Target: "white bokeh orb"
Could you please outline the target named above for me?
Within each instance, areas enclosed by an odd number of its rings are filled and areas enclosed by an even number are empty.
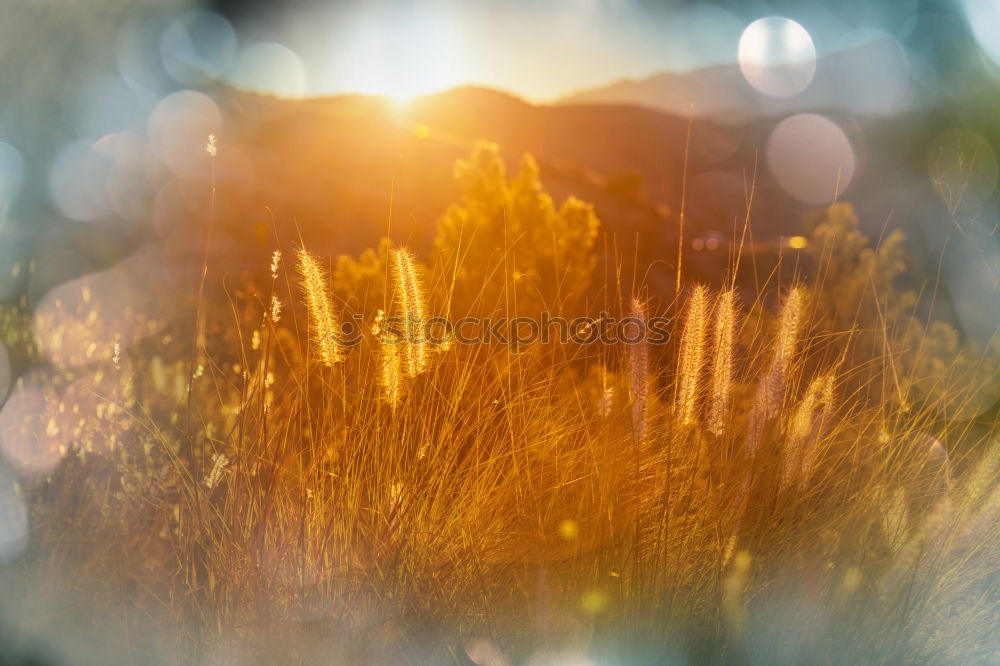
[[[819,205],[834,201],[847,187],[853,178],[855,169],[855,155],[849,139],[841,128],[826,117],[815,114],[797,114],[781,121],[774,129],[769,138],[766,151],[766,158],[769,169],[776,180],[786,192],[803,203]]]
[[[812,80],[816,69],[816,51],[812,38],[802,25],[788,18],[773,16],[755,20],[743,31],[738,48],[738,58],[741,72],[749,84],[763,94],[773,97],[791,97],[805,90]]]

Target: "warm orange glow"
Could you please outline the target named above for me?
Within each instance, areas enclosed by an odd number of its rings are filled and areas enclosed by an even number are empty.
[[[392,31],[389,39],[383,31],[363,30],[352,36],[345,61],[357,65],[341,73],[343,88],[367,94],[382,95],[403,105],[419,95],[437,92],[462,85],[475,78],[474,74],[468,67],[469,57],[461,35],[446,25],[429,20],[423,20]]]

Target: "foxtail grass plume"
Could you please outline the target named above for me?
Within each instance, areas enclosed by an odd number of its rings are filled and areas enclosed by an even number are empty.
[[[778,415],[783,403],[788,369],[794,356],[798,343],[805,307],[805,287],[795,286],[790,291],[783,304],[779,320],[774,352],[769,367],[758,385],[751,408],[747,428],[746,454],[749,458],[754,456],[760,444],[766,423]]]
[[[777,337],[773,360],[768,375],[768,404],[773,413],[777,412],[783,401],[786,375],[798,345],[805,311],[806,292],[803,286],[795,286],[790,291],[783,304],[779,319]]]
[[[827,428],[831,422],[835,405],[834,400],[835,377],[832,373],[817,378],[813,383],[817,397],[812,409],[807,431],[805,421],[799,421],[797,435],[801,436],[802,456],[799,479],[800,488],[808,485],[816,466],[815,462],[818,451],[818,443],[822,430]]]
[[[947,547],[955,518],[954,506],[949,496],[945,495],[932,508],[917,531],[900,549],[895,555],[892,565],[886,570],[878,584],[878,591],[883,598],[887,597],[900,586],[906,577],[912,575],[915,569],[921,566],[935,567],[941,565],[941,557]]]
[[[382,396],[394,411],[401,402],[406,385],[406,377],[403,370],[403,346],[405,341],[399,336],[384,329],[385,310],[379,309],[371,329],[372,333],[380,342],[379,359],[379,382],[382,388]]]
[[[737,540],[737,534],[731,534],[722,547],[720,554],[721,565],[723,568],[727,566],[735,551]]]
[[[678,386],[676,410],[680,424],[685,426],[694,424],[697,420],[702,389],[702,379],[705,356],[705,337],[707,330],[708,289],[700,284],[695,289],[689,302],[685,324],[682,335],[678,364]]]
[[[401,353],[401,342],[397,339],[384,338],[380,350],[380,378],[384,399],[394,411],[401,402],[404,388],[404,383]]]
[[[815,441],[810,441],[821,418],[822,408],[832,402],[832,389],[833,379],[832,375],[822,375],[813,380],[789,419],[785,443],[784,460],[780,485],[784,488],[806,479],[811,471],[816,452]]]
[[[748,613],[745,605],[744,594],[748,584],[751,561],[751,555],[745,551],[740,551],[734,556],[730,573],[722,580],[722,612],[726,630],[731,640],[738,644],[744,640],[748,626]]]
[[[281,313],[283,305],[279,298],[273,295],[271,298],[270,315],[272,322],[276,324],[280,321]]]
[[[276,279],[278,272],[282,255],[280,250],[273,250],[272,257],[270,267],[272,279]]]
[[[713,357],[711,375],[711,392],[708,419],[708,431],[717,436],[723,434],[732,398],[732,384],[735,337],[738,316],[735,290],[728,290],[720,294],[716,307],[713,335]]]
[[[220,453],[213,456],[213,464],[211,469],[204,482],[209,489],[214,489],[219,483],[229,463],[228,459],[225,455]]]
[[[407,376],[412,378],[424,371],[428,364],[428,351],[422,328],[426,320],[423,290],[416,263],[411,253],[406,248],[399,248],[393,252],[397,294],[397,305],[404,322],[404,333],[402,366]]]
[[[764,428],[767,421],[771,416],[768,400],[768,377],[764,376],[757,385],[748,418],[746,429],[747,438],[744,453],[745,458],[754,458],[763,436]]]
[[[601,370],[602,388],[601,394],[598,403],[598,412],[604,419],[610,415],[614,405],[615,395],[615,387],[608,383],[607,374],[607,370],[602,366]]]
[[[956,511],[951,496],[951,474],[949,457],[942,444],[928,434],[918,435],[918,454],[923,456],[920,473],[917,478],[924,487],[914,489],[923,499],[933,502],[916,533],[906,542],[896,555],[892,566],[887,570],[879,584],[880,594],[887,595],[918,567],[925,566],[935,567],[941,564],[941,558],[949,548],[952,534],[955,528]]]
[[[637,442],[642,442],[646,434],[648,415],[648,400],[649,358],[647,343],[644,336],[641,340],[629,346],[630,384],[630,391],[632,403],[632,416],[633,434]],[[630,316],[636,320],[645,331],[647,319],[645,306],[636,298],[632,298]]]
[[[298,254],[298,269],[301,281],[301,285],[306,297],[310,323],[316,351],[323,364],[329,367],[344,360],[344,355],[339,342],[340,323],[334,311],[330,298],[327,279],[323,270],[315,258],[306,249],[299,249]]]
[[[974,467],[965,485],[966,503],[975,504],[989,489],[993,485],[1000,482],[997,476],[1000,471],[1000,438],[994,438],[988,446],[985,452]]]
[[[991,492],[982,496],[981,501],[968,509],[973,509],[968,517],[963,523],[961,535],[956,545],[960,549],[967,549],[975,545],[984,543],[984,539],[991,533],[997,535],[1000,516],[1000,483],[996,483]]]

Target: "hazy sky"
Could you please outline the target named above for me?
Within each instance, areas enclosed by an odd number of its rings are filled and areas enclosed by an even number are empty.
[[[624,77],[638,77],[664,70],[682,70],[735,61],[740,32],[754,19],[770,15],[793,17],[809,31],[820,55],[848,44],[859,29],[877,29],[898,39],[914,57],[937,61],[947,60],[956,33],[964,30],[960,8],[943,0],[900,0],[882,3],[872,0],[844,0],[824,2],[702,2],[623,0],[560,0],[556,2],[529,2],[518,0],[345,0],[338,2],[302,0],[281,3],[239,0],[221,0],[207,5],[232,21],[242,39],[275,41],[291,49],[301,60],[307,93],[318,94],[347,91],[408,95],[469,83],[499,88],[541,101]]]

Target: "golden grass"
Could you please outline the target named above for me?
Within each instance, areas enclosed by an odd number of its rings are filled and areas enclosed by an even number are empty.
[[[705,337],[708,325],[708,292],[706,287],[698,284],[688,302],[686,319],[680,344],[678,369],[677,419],[682,426],[692,425],[697,421],[702,395],[703,367],[705,363]]]
[[[38,552],[53,553],[49,566],[72,566],[103,613],[144,612],[160,629],[153,640],[172,644],[188,663],[247,650],[266,663],[466,663],[471,654],[498,663],[540,663],[587,653],[643,663],[971,663],[989,659],[1000,623],[995,612],[999,501],[996,424],[977,437],[990,448],[961,458],[920,438],[955,434],[936,425],[933,415],[869,397],[870,375],[824,362],[847,357],[848,337],[835,330],[813,335],[808,304],[822,295],[806,282],[792,286],[774,308],[772,292],[756,293],[758,327],[743,326],[736,293],[699,287],[673,311],[687,313],[676,343],[655,350],[649,344],[575,346],[481,344],[433,350],[418,334],[389,340],[381,310],[370,322],[373,334],[348,354],[338,344],[339,323],[320,261],[302,249],[296,266],[303,296],[283,287],[277,259],[263,277],[272,294],[210,311],[227,335],[206,351],[205,371],[193,380],[196,431],[189,438],[176,414],[185,394],[185,358],[168,358],[166,341],[122,351],[120,404],[130,416],[127,428],[89,413],[96,431],[113,429],[128,444],[112,454],[73,452],[54,473],[48,490],[34,497]],[[367,275],[392,275],[396,314],[426,316],[431,302],[480,308],[454,299],[462,267],[429,265],[425,285],[412,253],[400,248]],[[461,249],[489,275],[513,275],[518,262],[555,273],[524,246],[504,257],[474,245]],[[657,313],[637,298],[627,298],[618,313],[646,323]],[[512,294],[503,315],[537,314],[518,310]],[[339,372],[321,372],[311,355]],[[889,365],[889,356],[861,362]]]
[[[413,255],[405,248],[399,248],[393,251],[396,285],[398,315],[403,319],[403,365],[407,377],[412,378],[426,370],[428,362],[428,343],[424,338],[423,323],[428,319],[424,304],[425,299],[421,282]]]
[[[649,412],[649,352],[647,343],[643,341],[629,346],[630,396],[632,403],[632,422],[633,436],[636,442],[641,442],[646,438]],[[645,305],[635,296],[630,303],[630,316],[644,328],[647,320]]]
[[[340,330],[340,321],[336,315],[330,299],[328,282],[325,272],[314,257],[305,248],[298,251],[298,269],[301,281],[301,285],[308,307],[309,321],[315,344],[316,353],[323,364],[331,368],[345,359],[339,342]]]
[[[734,348],[737,334],[739,316],[735,290],[729,289],[720,294],[716,304],[711,352],[711,392],[707,422],[709,431],[718,436],[724,432],[732,401]]]

